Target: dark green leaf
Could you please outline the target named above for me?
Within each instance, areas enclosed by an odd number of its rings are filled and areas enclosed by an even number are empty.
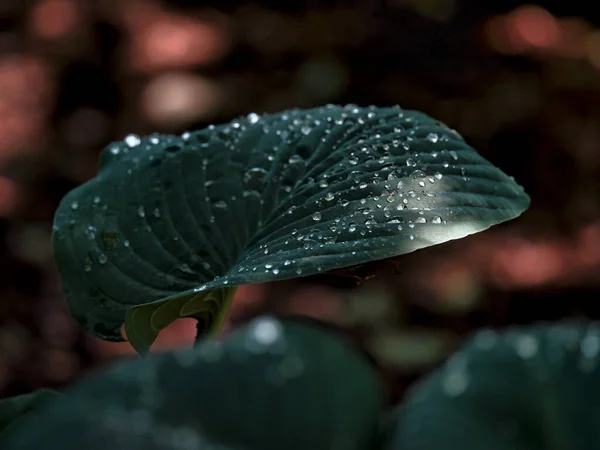
[[[386,450],[587,450],[600,448],[600,402],[600,326],[594,323],[590,324],[542,325],[515,329],[503,334],[488,330],[479,333],[443,367],[415,387],[405,404],[397,412]]]
[[[520,215],[529,205],[529,198],[515,181],[481,157],[453,130],[421,113],[394,108],[360,108],[351,106],[289,111],[260,118],[255,115],[179,137],[156,135],[142,139],[132,136],[103,150],[99,175],[65,196],[56,214],[53,239],[54,253],[72,314],[86,330],[103,339],[121,340],[121,327],[128,309],[148,304],[148,310],[129,314],[140,318],[135,325],[128,320],[126,329],[136,328],[139,333],[138,350],[143,350],[159,330],[149,324],[160,303],[177,301],[163,317],[162,325],[178,317],[188,301],[202,302],[196,294],[218,288],[305,276],[395,256],[471,234]],[[199,315],[210,323],[222,310],[221,304]]]
[[[40,389],[40,390],[27,394],[1,399],[0,400],[0,434],[6,429],[20,419],[29,413],[44,406],[53,399],[57,398],[60,394],[54,391],[47,389]]]
[[[221,345],[207,339],[197,347],[119,364],[107,372],[84,381],[60,401],[30,418],[0,441],[0,449],[53,450],[186,449],[229,448],[252,450],[315,450],[319,449],[362,450],[368,447],[376,432],[382,405],[382,393],[372,368],[350,345],[322,327],[292,320],[281,321],[262,316],[233,334]]]

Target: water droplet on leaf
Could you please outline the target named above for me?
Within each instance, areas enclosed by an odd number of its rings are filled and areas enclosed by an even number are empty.
[[[141,142],[140,138],[137,135],[133,134],[128,134],[124,139],[124,141],[128,147],[133,148],[139,145]]]
[[[434,133],[430,133],[426,136],[426,140],[432,143],[434,143],[438,142],[439,138],[438,134]]]

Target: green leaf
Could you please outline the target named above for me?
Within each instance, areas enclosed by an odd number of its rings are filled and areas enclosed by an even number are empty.
[[[261,317],[234,333],[221,344],[206,339],[197,347],[121,363],[107,371],[82,382],[64,398],[29,419],[0,441],[0,448],[27,450],[50,449],[70,450],[161,449],[195,449],[218,448],[262,450],[366,449],[375,437],[383,402],[381,387],[370,365],[346,342],[321,326],[302,321]]]
[[[600,326],[595,323],[574,323],[562,325],[541,325],[514,329],[502,334],[489,330],[482,331],[473,338],[441,368],[416,386],[404,405],[396,413],[387,445],[382,448],[389,450],[585,450],[600,448],[600,434],[598,427],[600,416],[599,398],[600,394]]]
[[[161,330],[165,328],[176,319],[182,317],[193,317],[205,323],[204,329],[209,336],[216,336],[225,320],[225,316],[232,301],[236,288],[218,288],[211,291],[200,291],[191,295],[179,296],[169,301],[146,304],[128,310],[126,316],[126,330],[128,341],[140,354],[145,354],[149,349]]]
[[[219,288],[300,277],[395,256],[465,236],[518,216],[529,206],[529,198],[516,182],[476,153],[455,131],[419,112],[390,108],[360,108],[350,105],[291,111],[260,117],[254,114],[227,124],[177,136],[155,135],[141,139],[132,135],[107,147],[102,154],[98,176],[69,193],[61,202],[54,220],[53,247],[70,311],[86,331],[107,340],[122,340],[121,329],[128,309],[149,305],[144,313],[130,311],[129,317],[139,317],[135,325],[128,321],[127,328],[137,328],[143,351],[158,330],[149,323],[160,303],[175,301],[164,322],[179,317],[187,301],[199,302],[196,293]],[[206,316],[209,323],[221,313],[222,304]]]
[[[32,411],[34,411],[44,406],[49,402],[60,396],[57,392],[47,389],[40,389],[40,390],[27,394],[0,399],[0,434],[2,433],[12,425]]]

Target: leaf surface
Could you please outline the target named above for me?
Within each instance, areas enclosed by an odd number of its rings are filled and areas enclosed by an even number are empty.
[[[261,317],[234,333],[221,344],[208,340],[196,347],[118,364],[106,372],[83,381],[63,398],[20,423],[0,443],[2,449],[36,450],[41,448],[55,450],[185,449],[307,450],[324,449],[361,450],[369,446],[377,431],[382,405],[381,387],[370,365],[347,343],[319,325],[289,319],[282,321],[269,317]]]
[[[71,313],[90,334],[109,340],[122,340],[121,328],[128,310],[140,320],[127,322],[127,333],[144,336],[136,343],[138,350],[147,350],[158,330],[152,323],[159,304],[174,301],[161,315],[163,325],[181,316],[194,315],[187,301],[202,302],[197,293],[214,289],[306,276],[395,256],[475,233],[518,216],[529,206],[529,198],[515,181],[482,157],[453,130],[420,112],[392,108],[361,108],[351,105],[287,111],[262,117],[254,114],[227,124],[177,136],[155,135],[142,139],[132,136],[103,150],[99,175],[66,195],[59,207],[54,221],[53,248]],[[209,325],[221,315],[224,306],[218,302],[199,314]],[[229,298],[228,292],[216,297]]]
[[[561,325],[541,325],[514,329],[502,334],[487,330],[478,334],[442,368],[417,385],[404,405],[396,413],[391,424],[388,443],[382,448],[389,450],[582,450],[600,448],[600,432],[597,425],[600,419],[600,326],[595,323],[572,323]]]

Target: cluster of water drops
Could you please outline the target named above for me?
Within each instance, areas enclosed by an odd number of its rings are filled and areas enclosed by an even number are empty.
[[[243,188],[242,199],[254,198],[264,205],[261,193],[269,183],[279,183],[284,193],[289,194],[296,188],[295,201],[284,214],[290,215],[300,208],[296,203],[300,198],[322,193],[309,214],[314,224],[327,223],[328,234],[321,231],[301,233],[285,241],[285,246],[297,241],[306,250],[336,243],[338,234],[347,231],[362,236],[372,234],[378,225],[392,225],[399,231],[408,230],[427,223],[434,225],[446,224],[447,220],[437,214],[427,214],[427,200],[437,195],[428,187],[440,182],[444,175],[439,171],[425,173],[426,165],[419,163],[419,152],[413,157],[405,157],[412,141],[417,141],[418,122],[398,108],[381,119],[375,108],[361,109],[354,105],[341,108],[330,105],[320,110],[294,111],[282,114],[274,121],[254,113],[223,127],[215,128],[222,136],[228,136],[231,149],[239,143],[235,136],[250,126],[262,126],[263,134],[276,134],[283,142],[267,152],[264,166],[248,167],[242,178],[243,184],[254,188]],[[337,163],[321,172],[322,176],[302,178],[304,171],[319,151],[318,145],[327,143],[327,154],[333,153],[351,138],[358,125],[386,127],[388,122],[400,119],[402,124],[386,131],[386,135],[375,132],[371,137],[361,137],[353,142],[353,146],[341,153]],[[444,127],[440,127],[444,134],[429,132],[421,138],[432,144],[447,142],[452,133]],[[350,180],[355,184],[345,191],[337,191],[335,172],[344,174],[344,180]],[[317,133],[317,147],[311,147],[309,152],[298,151],[303,139]],[[330,217],[322,211],[335,204],[345,208],[340,217]],[[238,273],[259,271],[260,267],[249,262],[236,268]],[[266,262],[263,270],[277,276],[283,268]],[[402,210],[411,210],[420,214],[413,218],[403,218]],[[335,142],[328,139],[336,126],[345,131],[337,134]],[[373,195],[369,188],[381,191],[381,183],[385,181],[385,190],[379,195]],[[221,199],[214,207],[225,210],[229,205]],[[456,150],[447,152],[452,159],[457,159]],[[409,233],[406,239],[415,240],[415,234]],[[268,244],[264,244],[264,255],[269,253]],[[302,268],[295,268],[296,275],[302,275]],[[405,166],[398,169],[398,160]],[[373,178],[365,178],[370,172]],[[296,174],[295,180],[289,173]],[[264,224],[260,219],[257,226]],[[295,260],[288,260],[292,266]],[[310,228],[309,222],[304,228]]]
[[[246,249],[246,254],[272,254],[300,247],[308,254],[337,243],[347,243],[394,230],[396,238],[417,242],[424,232],[419,227],[440,226],[452,221],[452,211],[438,208],[437,196],[445,191],[445,177],[456,178],[458,172],[468,181],[464,167],[459,167],[459,153],[467,148],[456,131],[419,113],[405,111],[398,107],[390,108],[327,105],[321,108],[287,111],[280,114],[262,116],[255,112],[224,125],[213,126],[199,132],[187,132],[179,136],[152,135],[143,139],[133,134],[127,135],[121,143],[110,146],[107,151],[128,167],[127,174],[160,164],[166,158],[195,149],[203,154],[199,170],[204,171],[203,194],[208,213],[205,220],[219,228],[224,221],[249,229],[248,237],[261,232],[266,220],[290,231],[284,242],[273,245],[264,242],[259,249]],[[263,271],[275,275],[304,275],[302,265],[294,256],[282,263],[253,263],[252,258],[247,258],[235,268],[238,274]],[[236,163],[222,171],[226,177],[239,178],[240,193],[220,194],[219,180],[206,174],[220,173],[217,161],[224,151]],[[142,204],[134,212],[143,224],[136,227],[152,233],[151,221],[163,218],[165,212],[157,206]],[[90,272],[95,264],[104,265],[111,257],[106,248],[84,260],[84,270]],[[244,223],[245,218],[237,216],[241,203],[257,218],[255,224]],[[179,272],[191,275],[199,266],[182,263]],[[87,225],[87,237],[94,241],[99,232],[91,225]],[[124,234],[114,241],[123,247],[129,247],[129,241]],[[94,203],[105,210],[108,204],[96,197]],[[79,208],[80,199],[71,204],[73,211]],[[266,201],[276,191],[277,201]],[[206,261],[202,268],[209,271],[210,263]],[[358,249],[349,249],[350,255],[356,255]],[[209,227],[204,227],[203,232],[213,233]],[[277,210],[283,214],[272,215]]]

